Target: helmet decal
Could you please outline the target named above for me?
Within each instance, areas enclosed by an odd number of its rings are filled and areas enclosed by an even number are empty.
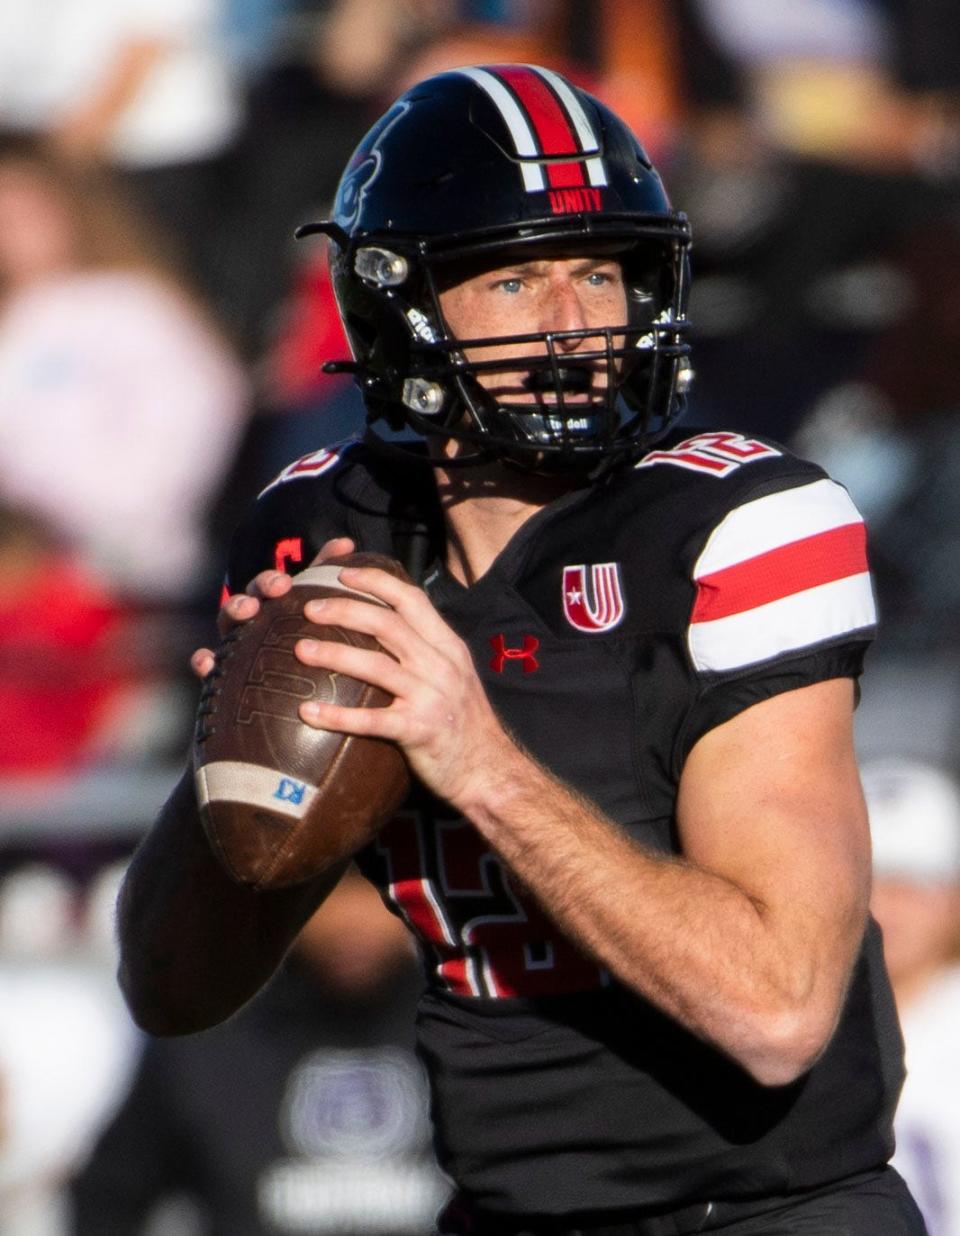
[[[382,118],[376,140],[366,149],[362,148],[356,152],[342,177],[338,191],[335,212],[341,226],[348,228],[354,224],[361,213],[364,197],[380,173],[382,164],[381,144],[391,129],[409,109],[409,103],[400,99]]]
[[[588,184],[596,189],[608,183],[598,138],[583,107],[567,83],[558,75],[547,69],[522,65],[500,65],[487,68],[465,68],[457,71],[473,80],[490,98],[498,109],[510,133],[518,156],[524,185],[528,192],[581,188]],[[581,200],[592,201],[594,195],[581,195]],[[595,209],[601,206],[597,192]]]

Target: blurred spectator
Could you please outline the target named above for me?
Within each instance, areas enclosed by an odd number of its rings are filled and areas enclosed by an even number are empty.
[[[862,771],[873,842],[875,879],[872,908],[883,932],[885,955],[898,1006],[906,1044],[907,1077],[895,1122],[897,1149],[893,1163],[909,1183],[926,1221],[930,1236],[960,1236],[960,1072],[956,1047],[960,1032],[960,787],[954,777],[937,768],[912,759],[880,759],[865,763]]]
[[[261,411],[248,442],[248,489],[257,492],[293,460],[324,446],[363,432],[366,414],[360,393],[350,375],[324,373],[322,366],[328,360],[350,358],[351,352],[336,305],[329,271],[326,242],[304,246],[290,288],[278,315],[277,331],[261,366]]]
[[[253,1003],[221,1027],[180,1040],[148,1040],[132,1089],[73,1186],[75,1236],[139,1236],[156,1206],[179,1194],[195,1205],[196,1231],[204,1236],[257,1236],[299,1232],[345,1236],[426,1236],[448,1189],[430,1153],[425,1079],[413,1052],[413,1013],[420,985],[406,930],[381,905],[377,892],[358,875],[350,872],[306,927],[280,975]]]
[[[668,161],[688,124],[702,122],[704,115],[739,104],[741,92],[732,66],[711,38],[694,0],[599,0],[587,6],[576,0],[519,0],[513,3],[464,2],[447,4],[447,21],[434,23],[434,39],[411,54],[395,82],[400,90],[435,72],[467,64],[527,61],[558,69],[601,98],[641,134],[645,148],[658,166]]]
[[[138,226],[100,175],[64,162],[24,138],[0,144],[0,497],[42,514],[117,591],[139,599],[178,600],[193,593],[210,569],[204,523],[209,503],[234,452],[246,408],[246,379],[212,323],[170,274]]]
[[[259,361],[276,330],[275,316],[289,290],[298,260],[292,234],[299,223],[322,212],[332,197],[340,171],[379,108],[379,99],[414,48],[430,42],[445,25],[450,0],[396,0],[388,5],[375,0],[226,0],[231,43],[244,69],[244,124],[228,172],[227,196],[231,199],[218,228],[223,248],[223,290],[221,302],[230,330],[248,358]]]
[[[5,736],[0,748],[0,774],[62,771],[105,752],[136,673],[129,661],[125,610],[90,572],[62,547],[38,518],[0,505],[0,730]]]
[[[66,1182],[87,1154],[91,1141],[118,1101],[133,1066],[135,1035],[110,967],[77,949],[76,894],[71,883],[48,864],[32,864],[0,881],[0,1230],[7,1236],[67,1236],[68,1216],[64,1193]]]
[[[391,79],[405,59],[445,33],[457,20],[465,6],[450,0],[398,0],[388,6],[376,0],[335,0],[328,6],[316,41],[316,59],[322,80],[339,93],[360,98],[378,97],[392,92]],[[528,1],[505,6],[513,10],[529,10],[533,5]]]
[[[824,159],[888,172],[892,168],[936,173],[945,169],[936,152],[946,153],[952,143],[943,141],[951,119],[945,96],[960,85],[960,66],[944,69],[958,49],[955,12],[940,0],[808,0],[802,6],[783,0],[696,0],[716,39],[739,61],[748,79],[759,128],[772,147],[809,158]],[[930,106],[935,95],[941,106]]]
[[[744,96],[738,119],[695,135],[671,176],[676,201],[693,217],[697,238],[691,317],[694,323],[697,379],[690,418],[699,422],[730,422],[786,440],[823,392],[857,373],[872,342],[903,316],[902,279],[889,254],[907,235],[956,210],[958,179],[942,157],[934,174],[930,143],[950,147],[925,95],[914,93],[902,78],[901,6],[882,0],[815,0],[799,6],[784,0],[694,0],[709,36],[739,71]],[[941,21],[947,44],[953,38]]]
[[[221,28],[221,0],[6,0],[0,7],[0,126],[48,139],[70,157],[99,162],[126,177],[156,218],[182,246],[189,267],[205,287],[216,242],[220,206],[219,163],[240,125],[240,97]]]
[[[891,267],[898,273],[896,294],[902,308],[894,324],[878,335],[852,379],[827,390],[812,408],[795,440],[801,451],[823,463],[848,488],[868,519],[871,537],[871,555],[883,617],[882,647],[928,651],[954,648],[960,615],[960,576],[954,567],[960,555],[960,390],[956,361],[960,336],[960,219],[959,215],[918,231],[890,254]]]
[[[410,9],[419,11],[432,37],[407,40],[406,54],[392,65],[392,85],[380,92],[391,97],[429,76],[461,65],[506,62],[534,62],[557,68],[567,59],[563,45],[565,5],[561,0],[517,0],[513,3],[487,3],[468,0],[448,0],[444,3],[429,2],[417,4],[415,0]],[[374,7],[368,0],[347,0],[340,6],[346,13]]]

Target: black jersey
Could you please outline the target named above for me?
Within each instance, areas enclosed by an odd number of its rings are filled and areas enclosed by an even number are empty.
[[[679,1206],[697,1201],[745,1198],[811,1188],[885,1162],[891,1150],[891,1118],[901,1080],[901,1043],[876,929],[868,931],[837,1031],[826,1052],[807,1075],[787,1087],[763,1088],[732,1062],[618,984],[572,945],[502,866],[478,832],[445,804],[416,791],[408,807],[361,856],[361,865],[419,938],[430,986],[418,1014],[419,1046],[431,1074],[440,1160],[460,1186],[487,1210],[540,1216]],[[475,586],[461,587],[437,560],[424,579],[431,599],[469,647],[497,714],[525,748],[638,840],[659,851],[680,853],[673,811],[685,756],[704,733],[762,699],[828,678],[858,675],[875,618],[862,521],[846,492],[816,468],[771,443],[715,432],[668,440],[634,466],[553,502],[526,522]],[[356,443],[301,459],[265,490],[234,545],[228,582],[238,588],[265,566],[306,564],[327,537],[348,534],[369,551],[430,542],[437,526],[426,468],[405,469]]]

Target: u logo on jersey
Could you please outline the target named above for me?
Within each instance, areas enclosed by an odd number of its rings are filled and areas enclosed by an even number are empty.
[[[564,614],[571,625],[578,630],[590,633],[606,632],[618,625],[625,613],[619,563],[612,563],[564,566],[562,590]]]

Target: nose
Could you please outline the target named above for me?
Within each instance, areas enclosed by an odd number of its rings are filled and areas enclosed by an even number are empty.
[[[586,314],[577,287],[569,277],[561,277],[550,281],[546,290],[542,330],[556,332],[580,330],[587,326]],[[583,340],[579,338],[557,340],[558,351],[571,352],[582,346]]]

